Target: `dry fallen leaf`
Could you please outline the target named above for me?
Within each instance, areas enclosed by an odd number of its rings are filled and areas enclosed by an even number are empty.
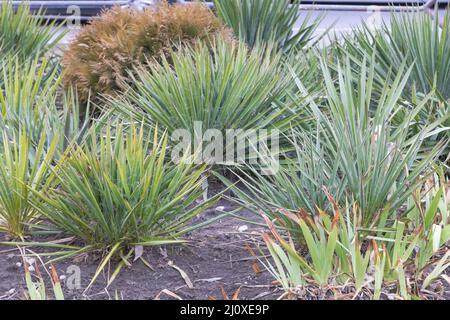
[[[239,295],[241,290],[241,287],[239,287],[234,294],[232,298],[232,300],[238,300]]]
[[[158,295],[153,299],[156,300],[160,300],[160,296],[163,294],[165,294],[171,297],[179,300],[184,300],[181,297],[169,290],[165,289],[162,290],[162,291],[158,293]]]
[[[244,245],[244,246],[246,250],[251,256],[256,257],[256,255],[254,251],[246,241]]]
[[[450,284],[450,277],[445,274],[442,274],[441,277],[442,278],[446,281],[449,286]]]
[[[225,300],[229,300],[229,298],[225,291],[223,287],[221,287],[221,291],[222,295]]]
[[[142,257],[140,257],[140,259],[143,263],[143,264],[153,271],[155,271],[155,270],[151,264],[146,260]]]
[[[241,287],[239,287],[235,292],[232,297],[231,300],[238,300],[239,295],[241,290]],[[221,292],[223,296],[224,299],[226,300],[230,300],[229,296],[228,296],[223,287],[221,287]]]
[[[172,261],[169,261],[168,264],[170,266],[179,272],[188,287],[188,288],[193,289],[194,287],[194,286],[188,275],[187,276],[186,272],[174,264],[173,263]]]
[[[134,248],[134,262],[135,262],[140,258],[142,257],[143,253],[144,249],[143,251],[143,246],[141,245],[136,245]]]
[[[195,282],[214,282],[219,281],[223,279],[222,277],[214,277],[216,278],[200,279],[193,281]]]
[[[252,268],[255,274],[258,274],[262,272],[257,262],[255,260],[252,264]]]

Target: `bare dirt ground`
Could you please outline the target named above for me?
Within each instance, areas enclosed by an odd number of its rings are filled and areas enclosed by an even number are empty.
[[[226,217],[203,229],[192,232],[185,239],[190,240],[189,244],[145,249],[143,256],[150,266],[145,265],[141,260],[134,262],[131,267],[124,267],[114,282],[107,289],[107,273],[101,275],[91,288],[86,293],[84,290],[94,275],[99,263],[99,257],[90,256],[64,261],[55,266],[62,279],[63,289],[66,299],[174,299],[171,293],[182,299],[224,299],[223,291],[230,297],[239,289],[239,299],[275,299],[283,293],[274,286],[272,277],[250,252],[249,245],[257,255],[265,255],[256,249],[255,242],[260,241],[259,233],[262,228],[233,217]],[[18,250],[10,247],[0,246],[0,299],[23,299],[25,290],[24,270]],[[72,277],[75,268],[79,268],[81,279],[81,288],[70,290],[75,282]],[[212,210],[200,219],[213,218],[217,213]],[[255,219],[255,216],[248,212],[240,212],[243,217]],[[231,206],[227,201],[223,200],[217,206]],[[49,277],[41,270],[45,279]],[[114,270],[114,265],[111,265],[111,274]]]

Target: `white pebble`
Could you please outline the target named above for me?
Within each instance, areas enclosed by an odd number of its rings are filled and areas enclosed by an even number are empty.
[[[244,232],[248,230],[248,226],[247,225],[243,225],[239,227],[238,230],[240,232]]]

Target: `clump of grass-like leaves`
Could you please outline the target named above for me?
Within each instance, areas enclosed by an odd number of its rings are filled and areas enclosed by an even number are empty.
[[[322,19],[320,18],[313,21],[309,15],[304,19],[300,25],[296,25],[300,14],[299,9],[300,1],[282,0],[275,1],[269,0],[214,0],[214,4],[218,15],[227,25],[231,27],[238,38],[252,47],[269,43],[274,43],[276,47],[284,52],[288,52],[293,49],[301,49],[313,45],[322,37],[314,35]]]
[[[36,208],[32,204],[32,200],[38,198],[35,193],[30,191],[30,187],[37,192],[42,192],[52,184],[51,171],[52,162],[55,158],[58,144],[58,137],[54,137],[50,142],[50,146],[46,147],[48,135],[44,129],[36,145],[32,142],[29,135],[24,129],[17,134],[8,135],[5,131],[2,134],[2,143],[0,155],[0,229],[13,238],[19,238],[23,239],[26,235],[30,225],[35,222],[38,215]]]
[[[42,55],[57,44],[64,34],[60,29],[61,25],[58,25],[56,21],[49,23],[42,18],[44,12],[40,9],[33,15],[30,10],[29,5],[25,2],[21,4],[15,9],[11,0],[1,1],[0,8],[0,51],[2,55],[7,54],[12,54],[24,59],[29,57],[33,57],[37,54]]]
[[[349,60],[338,66],[336,81],[332,77],[329,68],[322,63],[322,70],[327,94],[324,99],[310,99],[307,106],[317,121],[317,127],[312,132],[304,129],[294,130],[292,142],[297,152],[289,157],[273,176],[262,176],[257,166],[249,166],[253,175],[238,175],[246,190],[237,192],[243,203],[257,211],[261,210],[270,216],[285,220],[285,226],[292,226],[292,219],[284,219],[285,215],[277,211],[278,207],[294,212],[305,208],[314,213],[317,207],[327,209],[326,202],[322,189],[326,187],[339,204],[355,203],[361,211],[362,226],[371,226],[384,225],[387,219],[394,215],[412,193],[431,172],[431,165],[446,145],[446,141],[440,141],[431,150],[421,151],[424,142],[438,130],[439,122],[429,123],[418,133],[411,129],[415,123],[414,116],[426,106],[428,98],[424,99],[399,122],[392,123],[393,119],[404,107],[399,98],[407,80],[402,69],[391,84],[386,84],[380,97],[374,101],[374,65],[362,68],[359,77],[353,73]],[[303,91],[304,87],[298,79],[299,90]]]
[[[0,65],[2,80],[0,84],[0,129],[9,134],[19,135],[22,130],[26,130],[28,139],[36,146],[45,130],[47,141],[44,147],[48,149],[55,136],[59,141],[58,150],[61,154],[73,140],[82,141],[89,125],[88,119],[80,115],[80,104],[72,90],[61,92],[61,75],[58,68],[50,64],[48,59],[36,57],[23,62],[16,57],[6,55]]]
[[[243,44],[228,44],[218,41],[212,49],[204,45],[200,45],[171,54],[171,63],[164,58],[161,65],[153,65],[150,69],[145,66],[138,68],[132,78],[132,85],[124,84],[124,95],[117,99],[112,100],[115,112],[125,117],[143,121],[149,127],[161,124],[171,135],[178,130],[186,130],[185,139],[190,135],[192,142],[200,130],[204,132],[209,129],[218,130],[225,138],[227,130],[254,130],[275,128],[282,132],[288,129],[290,122],[298,116],[295,109],[279,102],[286,94],[285,89],[290,85],[286,74],[280,65],[280,56],[254,49],[250,50]],[[224,160],[216,164],[225,164]],[[225,150],[227,145],[223,144]]]
[[[4,55],[1,62],[0,101],[0,126],[2,142],[0,146],[0,169],[1,173],[0,184],[0,212],[1,228],[14,238],[23,238],[28,235],[29,225],[37,222],[37,210],[30,204],[35,195],[31,193],[30,188],[39,191],[49,187],[52,181],[50,171],[55,162],[72,141],[82,141],[89,123],[80,120],[79,111],[79,105],[75,97],[71,92],[59,93],[61,79],[58,69],[50,65],[48,60],[37,55],[23,61],[18,56]]]
[[[129,257],[137,246],[161,245],[181,242],[179,236],[199,226],[191,225],[193,219],[216,201],[217,196],[197,205],[196,201],[202,194],[202,184],[205,178],[205,166],[197,167],[189,162],[186,157],[182,163],[175,165],[166,159],[167,145],[167,135],[159,136],[155,130],[153,139],[140,128],[133,125],[127,130],[120,124],[114,129],[108,126],[97,135],[93,134],[84,146],[73,146],[54,173],[58,186],[44,192],[35,192],[35,196],[40,199],[35,205],[38,211],[54,226],[65,233],[76,237],[84,242],[83,248],[71,247],[62,253],[63,257],[94,250],[100,250],[108,253],[100,265],[98,273],[113,256]]]
[[[450,227],[448,219],[449,202],[445,195],[445,185],[437,183],[435,191],[428,192],[426,204],[423,208],[420,199],[409,198],[413,205],[407,220],[394,218],[388,225],[382,228],[367,229],[361,226],[361,212],[356,205],[341,209],[326,191],[331,204],[333,217],[319,209],[313,218],[304,209],[297,212],[285,212],[285,218],[290,220],[301,236],[302,243],[294,242],[291,238],[286,239],[267,216],[263,216],[271,233],[262,236],[274,261],[262,262],[285,290],[284,296],[313,299],[420,299],[437,296],[429,286],[440,277],[450,265],[450,251],[446,245],[450,239]],[[416,192],[423,193],[419,187]]]
[[[424,126],[419,133],[412,132],[411,127],[415,122],[414,117],[427,104],[429,97],[425,98],[419,103],[400,121],[396,120],[395,126],[391,122],[393,117],[404,108],[399,99],[408,79],[410,69],[405,72],[401,69],[391,84],[386,84],[371,111],[375,72],[373,64],[368,68],[362,67],[359,78],[353,74],[348,59],[344,66],[338,68],[338,78],[335,84],[326,65],[323,69],[327,94],[326,103],[330,109],[329,113],[320,111],[317,105],[312,104],[319,121],[326,147],[333,160],[339,163],[338,173],[343,176],[347,190],[347,199],[356,202],[362,213],[364,225],[373,225],[388,214],[396,211],[431,169],[431,164],[444,148],[446,142],[442,141],[426,153],[421,154],[421,148],[428,137],[432,136],[439,123],[434,122]]]
[[[403,95],[407,97],[414,91],[427,94],[436,88],[436,94],[443,100],[450,98],[450,30],[449,13],[447,9],[442,20],[440,10],[436,7],[434,17],[426,12],[417,10],[407,11],[401,13],[391,12],[390,23],[383,22],[380,28],[372,28],[366,24],[359,28],[355,28],[351,34],[347,36],[344,45],[345,50],[352,55],[355,61],[362,62],[364,57],[373,57],[372,63],[376,66],[376,70],[382,78],[389,79],[391,70],[396,74],[405,59],[408,66],[413,66]]]

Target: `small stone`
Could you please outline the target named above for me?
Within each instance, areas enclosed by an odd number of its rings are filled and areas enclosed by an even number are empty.
[[[240,232],[244,232],[248,230],[248,226],[247,225],[243,225],[239,227],[238,230]]]

